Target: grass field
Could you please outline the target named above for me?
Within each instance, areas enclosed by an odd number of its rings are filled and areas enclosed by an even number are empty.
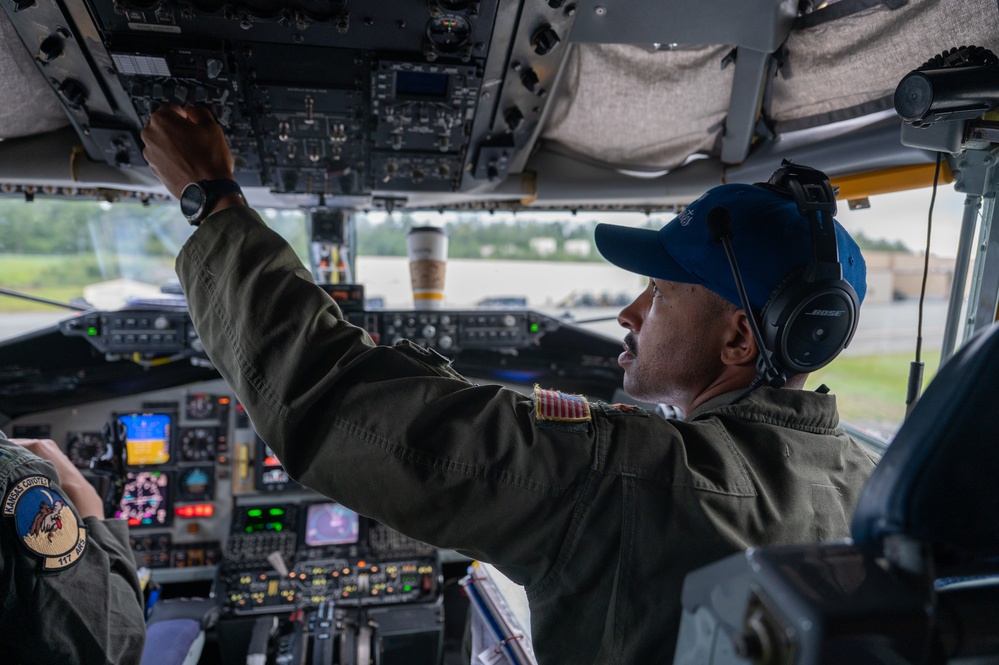
[[[0,286],[17,289],[59,284],[68,285],[80,285],[101,280],[101,271],[93,254],[70,255],[56,255],[0,254]]]
[[[0,287],[67,303],[71,298],[81,296],[83,285],[101,280],[100,271],[92,256],[79,257],[71,255],[31,255],[1,254],[0,259]],[[52,306],[34,303],[4,295],[0,297],[0,312],[37,311],[52,311]]]
[[[45,298],[59,302],[67,303],[73,298],[81,295],[80,287],[53,287],[14,289],[20,292],[39,297]],[[36,303],[0,294],[0,313],[11,312],[56,311],[60,309],[50,305]]]
[[[836,396],[841,416],[856,426],[892,433],[902,421],[905,413],[905,396],[912,353],[841,357],[825,368],[812,374],[805,387],[812,390],[824,382]],[[938,368],[940,353],[938,349],[923,353],[924,370],[923,383],[924,389]]]
[[[136,275],[136,279],[153,283],[163,282],[173,276],[173,259],[169,257],[131,257],[123,260],[113,259],[111,266],[106,266],[108,277],[93,254],[68,255],[46,255],[0,254],[0,287],[17,291],[30,295],[66,302],[73,298],[82,296],[84,286],[114,278],[122,274]],[[0,312],[41,311],[50,311],[52,306],[22,300],[0,294]]]

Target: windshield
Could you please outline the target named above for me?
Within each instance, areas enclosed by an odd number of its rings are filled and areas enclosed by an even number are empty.
[[[927,188],[872,197],[870,208],[851,209],[842,202],[837,218],[858,241],[866,258],[868,289],[856,334],[849,347],[830,365],[810,375],[805,388],[814,389],[825,383],[836,395],[841,415],[849,424],[878,439],[889,442],[905,416],[905,398],[909,369],[915,353],[927,233],[927,218],[932,190]],[[949,187],[940,187],[934,207],[923,317],[921,361],[925,363],[923,387],[937,372],[954,272],[965,197]]]
[[[364,284],[368,308],[412,308],[405,233],[413,226],[432,225],[447,229],[449,240],[445,290],[447,308],[532,308],[620,340],[625,332],[616,322],[617,313],[646,286],[646,278],[611,266],[600,257],[592,243],[593,227],[599,222],[658,228],[673,217],[673,213],[567,212],[503,213],[373,213],[356,215],[356,260],[353,281]],[[0,200],[0,287],[77,306],[116,310],[127,303],[180,297],[173,266],[177,252],[192,232],[173,205],[42,200]],[[839,359],[811,376],[806,387],[813,389],[824,383],[836,394],[843,419],[882,440],[890,440],[903,418],[907,371],[914,353],[930,191],[926,189],[872,197],[870,209],[851,210],[842,202],[838,218],[860,243],[868,263],[868,290],[855,340]],[[958,242],[964,197],[944,187],[937,196],[924,317],[923,352],[926,382],[936,373]],[[0,295],[0,341],[74,315],[67,309]],[[306,216],[300,210],[261,210],[267,224],[287,238],[302,259],[309,256]]]
[[[175,204],[152,204],[38,199],[29,203],[22,200],[0,199],[0,288],[83,309],[115,310],[139,301],[179,298],[180,293],[174,269],[175,256],[194,229],[180,216]],[[72,316],[71,309],[0,294],[0,340],[7,339]],[[304,215],[297,211],[281,211],[269,216],[268,223],[291,242],[301,257],[306,256]]]

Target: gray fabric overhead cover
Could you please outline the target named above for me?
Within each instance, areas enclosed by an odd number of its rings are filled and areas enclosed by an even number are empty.
[[[632,168],[673,168],[692,154],[713,151],[727,113],[734,66],[721,69],[720,62],[732,48],[721,46],[699,47],[679,50],[653,52],[636,46],[618,45],[574,44],[543,138],[546,142],[555,142],[564,149],[603,163]]]
[[[0,81],[2,85],[0,92],[0,137],[7,139],[47,132],[69,124],[68,120],[50,87],[25,49],[17,33],[10,22],[6,12],[0,11]]]
[[[772,119],[776,121],[778,131],[787,131],[849,118],[862,114],[893,107],[892,97],[899,81],[908,73],[936,55],[951,48],[971,45],[982,46],[999,53],[999,14],[995,0],[912,0],[895,11],[882,5],[831,22],[792,32],[787,41],[789,79],[779,75],[773,83]]]
[[[566,151],[619,169],[672,169],[697,152],[719,157],[718,141],[728,109],[734,66],[721,70],[719,64],[732,46],[711,46],[654,53],[640,46],[575,44],[555,104],[540,138]],[[789,34],[786,80],[780,73],[772,83],[771,115],[778,133],[844,120],[891,108],[894,89],[903,76],[935,55],[950,48],[971,45],[984,46],[999,54],[999,14],[995,0],[913,0],[893,11],[881,6]]]

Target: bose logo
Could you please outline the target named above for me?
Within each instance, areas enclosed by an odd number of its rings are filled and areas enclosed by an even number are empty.
[[[807,315],[814,316],[839,317],[846,313],[845,310],[829,310],[817,309],[807,313]]]

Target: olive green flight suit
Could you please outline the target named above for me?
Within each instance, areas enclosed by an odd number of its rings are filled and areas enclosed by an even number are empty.
[[[122,520],[81,519],[61,488],[54,465],[10,441],[0,432],[0,553],[0,662],[26,665],[137,664],[141,661],[145,637],[143,598],[128,540],[127,524]]]
[[[672,662],[683,577],[691,570],[752,545],[808,542],[845,537],[859,490],[873,467],[872,459],[840,429],[834,396],[795,390],[761,389],[732,407],[723,395],[691,413],[686,421],[665,420],[644,411],[590,403],[586,417],[572,421],[554,419],[537,398],[493,385],[476,385],[457,375],[440,355],[411,344],[376,346],[365,332],[343,321],[338,306],[313,282],[288,245],[245,208],[231,208],[212,215],[184,246],[176,264],[193,319],[207,352],[246,409],[255,427],[297,481],[415,538],[489,562],[528,589],[535,648],[540,664]]]

